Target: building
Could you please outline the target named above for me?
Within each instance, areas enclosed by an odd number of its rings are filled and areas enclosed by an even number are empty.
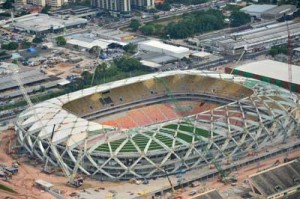
[[[31,14],[20,17],[14,19],[14,22],[10,24],[10,27],[18,31],[22,31],[34,34],[47,34],[47,33],[63,31],[66,29],[71,28],[76,28],[85,26],[87,24],[87,20],[82,18],[72,18],[64,19],[50,16],[46,14],[36,13],[32,14]]]
[[[35,84],[39,84],[42,82],[46,82],[44,81],[49,80],[49,77],[42,73],[38,70],[32,69],[27,69],[18,72],[19,77],[24,85],[28,86],[31,85]],[[18,85],[15,79],[14,78],[12,73],[11,73],[1,76],[0,81],[1,86],[0,89],[1,92],[5,92],[3,91],[14,89],[18,87]],[[10,64],[9,67],[10,67],[14,64]]]
[[[68,4],[68,0],[44,0],[47,2],[45,3],[49,5],[53,8],[59,8],[65,4]]]
[[[257,173],[253,175],[249,176],[249,183],[251,187],[253,193],[259,197],[267,199],[283,199],[287,198],[292,199],[296,199],[300,198],[300,162],[296,160],[290,162],[282,164],[273,168]]]
[[[138,45],[139,49],[142,50],[147,51],[160,53],[181,59],[182,58],[189,55],[189,49],[184,47],[179,47],[168,44],[155,40],[147,40],[149,41],[140,42]]]
[[[293,49],[293,56],[297,59],[299,59],[300,57],[300,47]]]
[[[277,5],[263,4],[259,5],[253,4],[255,5],[251,5],[243,8],[240,10],[248,14],[253,17],[260,18],[261,18],[261,15],[267,11],[277,7]]]
[[[46,4],[51,6],[53,8],[59,8],[63,5],[68,3],[68,0],[16,0],[17,4],[24,4],[22,5],[29,4],[36,5],[44,7]]]
[[[157,4],[162,4],[166,1],[164,0],[154,0],[154,3]]]
[[[26,4],[38,5],[44,7],[46,4],[46,0],[24,0],[26,1],[22,0],[19,0],[18,3],[22,3],[24,4],[28,3]]]
[[[67,44],[73,46],[73,47],[76,46],[76,48],[85,49],[89,49],[95,46],[97,46],[101,48],[102,49],[107,49],[110,44],[115,43],[120,45],[121,46],[125,46],[126,44],[126,43],[118,41],[106,39],[102,39],[91,33],[86,33],[88,34],[76,34],[65,37],[67,41]]]
[[[91,0],[91,5],[95,7],[103,9],[108,10],[112,13],[121,14],[125,14],[131,11],[132,8],[141,9],[147,9],[154,8],[155,6],[155,0]]]
[[[285,4],[284,5],[278,6],[266,11],[261,14],[261,18],[268,20],[277,19],[285,15],[293,14],[296,10],[297,12],[297,7],[295,5]]]
[[[250,29],[226,35],[227,36],[218,36],[214,38],[211,38],[200,41],[202,46],[211,50],[219,52],[222,54],[230,55],[234,55],[243,53],[244,51],[249,52],[255,52],[259,51],[268,50],[273,46],[281,45],[286,44],[288,40],[287,27],[286,22],[278,23]],[[288,22],[290,34],[292,40],[296,40],[300,38],[300,23],[298,22],[291,21]]]
[[[92,8],[88,6],[73,6],[75,7],[68,8],[64,8],[57,10],[48,12],[50,13],[48,14],[54,15],[67,16],[85,17],[91,16],[95,16],[99,13],[101,13],[101,11],[100,10],[96,8]]]
[[[290,82],[289,78],[288,69],[288,64],[286,63],[276,61],[272,60],[264,60],[260,61],[257,61],[245,64],[232,69],[227,67],[226,71],[227,73],[231,73],[239,75],[246,77],[250,77],[253,78],[270,83],[272,83],[285,88],[289,89],[290,83],[291,83],[291,87],[292,91],[300,92],[300,67],[295,65],[291,65],[292,71],[292,82]]]
[[[234,159],[245,158],[254,147],[267,147],[281,142],[295,133],[298,123],[294,116],[295,112],[299,107],[296,95],[274,85],[251,79],[228,74],[223,74],[206,71],[189,70],[183,71],[182,70],[152,73],[95,86],[47,100],[27,109],[18,115],[15,122],[16,137],[26,151],[43,161],[54,166],[59,160],[71,173],[76,163],[80,171],[98,180],[128,180],[133,178],[148,179],[166,176],[166,173],[175,174],[179,171],[203,167],[226,158],[228,153]],[[197,111],[188,117],[182,116],[178,117],[174,111],[186,112],[192,100],[196,105]],[[188,106],[171,108],[168,103],[174,100],[188,101]],[[81,161],[77,161],[78,151],[82,151]],[[141,107],[145,107],[145,112],[136,110]]]
[[[126,13],[131,11],[131,1],[129,0],[91,0],[91,5],[98,8],[110,11],[113,13]]]

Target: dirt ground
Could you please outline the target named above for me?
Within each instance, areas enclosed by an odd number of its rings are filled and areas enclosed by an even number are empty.
[[[0,190],[0,199],[8,197],[15,199],[20,199],[24,198],[29,199],[54,199],[54,197],[48,193],[41,190],[33,186],[36,179],[41,179],[51,183],[54,185],[54,189],[59,189],[66,198],[73,192],[78,192],[83,189],[100,187],[113,186],[113,183],[106,183],[102,186],[99,182],[92,180],[86,180],[83,186],[78,189],[73,188],[66,185],[68,180],[64,177],[53,175],[49,175],[42,172],[42,165],[33,166],[23,162],[28,161],[24,158],[17,160],[20,162],[19,171],[17,175],[13,175],[11,181],[7,182],[1,179],[0,178],[0,183],[7,186],[11,188],[17,192],[17,194],[12,194],[6,191]],[[14,139],[14,132],[10,130],[0,133],[0,164],[7,166],[11,166],[14,161],[15,161],[9,153],[8,148],[10,140]]]

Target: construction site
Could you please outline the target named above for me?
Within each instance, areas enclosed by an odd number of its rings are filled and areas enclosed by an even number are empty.
[[[29,107],[19,115],[10,130],[1,133],[1,150],[5,151],[0,155],[1,167],[1,176],[3,180],[1,192],[12,198],[39,198],[68,198],[72,197],[95,198],[243,198],[254,198],[265,192],[255,190],[249,182],[249,176],[267,169],[272,169],[285,162],[296,160],[299,155],[299,100],[297,95],[277,86],[249,78],[211,72],[190,71],[175,71],[154,73],[96,86],[48,100],[33,106],[17,74],[16,79]],[[298,184],[292,184],[288,188],[297,188]],[[292,195],[300,193],[288,191]],[[285,192],[283,187],[279,192]],[[300,174],[293,173],[294,177]]]

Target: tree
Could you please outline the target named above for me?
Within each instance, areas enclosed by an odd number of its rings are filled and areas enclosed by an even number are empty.
[[[94,55],[97,59],[98,57],[102,51],[102,49],[98,46],[94,46],[88,50],[89,54]]]
[[[14,42],[10,42],[7,44],[2,44],[1,47],[2,49],[11,50],[16,50],[18,47],[18,43]]]
[[[158,12],[155,8],[151,8],[150,10],[149,8],[149,13],[157,13]]]
[[[124,57],[114,59],[114,63],[118,69],[119,69],[124,72],[128,72],[141,69],[142,63],[141,65],[140,61],[134,58],[129,57],[125,56],[122,56]]]
[[[89,85],[91,83],[92,75],[90,72],[86,71],[85,71],[81,73],[81,76],[83,79],[84,84]]]
[[[247,14],[243,12],[239,11],[235,11],[231,13],[230,20],[230,25],[233,27],[237,27],[248,23],[251,22],[251,18],[250,15]]]
[[[12,0],[6,0],[2,7],[5,9],[12,9],[13,7],[13,3],[16,1]]]
[[[169,11],[171,8],[170,4],[166,2],[162,3],[163,4],[160,3],[156,5],[156,9],[164,11]]]
[[[31,46],[31,42],[30,42],[25,39],[25,41],[24,39],[21,43],[21,48],[25,49],[26,48],[30,48]]]
[[[158,15],[153,15],[153,19],[155,20],[159,19],[160,16]]]
[[[65,43],[67,43],[65,38],[62,36],[60,36],[56,38],[56,42],[58,46],[63,46],[67,44]]]
[[[183,19],[177,22],[172,22],[167,25],[162,32],[162,34],[165,38],[167,34],[168,35],[172,38],[177,39],[189,37],[195,34],[196,33],[204,33],[209,31],[216,30],[220,29],[224,27],[224,16],[221,11],[217,10],[208,10],[206,11],[199,11],[186,14],[183,15]],[[158,30],[155,31],[158,32]]]
[[[38,44],[38,43],[42,43],[43,41],[44,40],[40,37],[35,36],[37,37],[33,38],[32,42]]]
[[[135,19],[132,19],[129,26],[130,27],[132,31],[136,32],[139,28],[141,24],[140,24],[139,20]]]
[[[152,35],[153,34],[155,29],[154,30],[154,25],[150,24],[148,24],[141,27],[141,32],[146,35]]]
[[[283,54],[287,55],[288,53],[288,49],[287,45],[283,45],[281,46],[275,46],[271,47],[270,51],[269,49],[269,54],[273,57],[279,54]]]
[[[133,54],[136,52],[137,47],[138,46],[132,43],[128,43],[130,44],[125,45],[123,48],[124,51],[128,53]]]
[[[45,6],[41,11],[41,13],[48,14],[48,13],[51,8],[51,6],[47,4]]]
[[[95,71],[95,78],[97,79],[102,76],[104,76],[106,71],[108,67],[106,63],[105,62],[101,62],[103,63],[98,64]]]

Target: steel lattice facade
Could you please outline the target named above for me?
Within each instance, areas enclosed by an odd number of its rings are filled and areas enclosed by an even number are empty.
[[[249,151],[254,151],[265,146],[282,142],[295,132],[298,122],[295,117],[295,111],[299,108],[297,96],[281,88],[258,81],[226,74],[218,74],[209,72],[191,71],[172,71],[161,73],[156,73],[105,84],[72,93],[43,102],[34,106],[34,111],[27,109],[18,116],[15,127],[19,142],[30,152],[43,161],[47,161],[54,165],[58,165],[58,159],[62,160],[67,168],[71,171],[75,164],[79,164],[79,170],[97,179],[106,180],[123,180],[133,178],[151,178],[165,175],[165,170],[169,173],[174,173],[183,169],[188,170],[208,165],[214,160],[235,160],[247,155]],[[119,87],[134,82],[147,80],[151,78],[193,74],[191,75],[212,77],[219,81],[230,81],[247,86],[248,82],[253,83],[252,87],[253,93],[249,96],[245,96],[239,99],[218,98],[215,92],[200,94],[202,98],[228,102],[212,110],[196,114],[191,116],[144,127],[124,130],[102,125],[79,117],[61,107],[73,100],[110,88]],[[54,133],[52,131],[55,123]],[[79,154],[79,150],[84,152]]]

